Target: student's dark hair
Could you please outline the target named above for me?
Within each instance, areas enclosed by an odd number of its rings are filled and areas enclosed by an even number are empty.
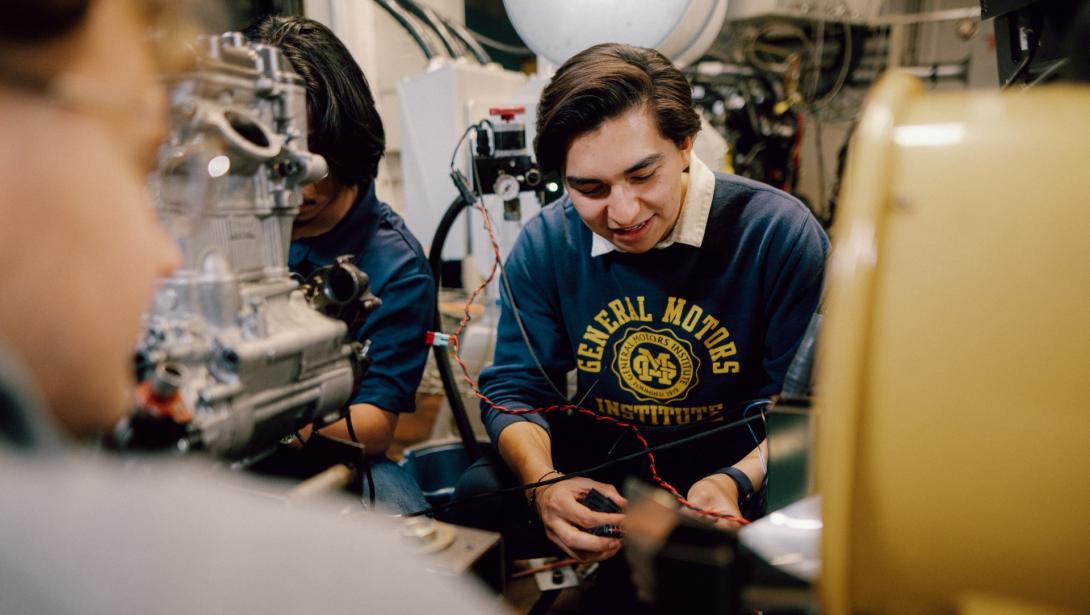
[[[575,55],[561,66],[543,92],[538,109],[537,132],[534,145],[539,165],[546,171],[562,171],[570,143],[578,136],[596,129],[605,121],[617,117],[634,108],[645,105],[653,114],[660,134],[681,147],[687,137],[694,135],[700,130],[700,120],[693,107],[691,87],[682,73],[661,53],[653,49],[615,43],[607,43],[591,47]]]
[[[385,152],[385,134],[369,85],[361,69],[344,45],[331,30],[316,21],[296,16],[268,16],[249,28],[246,34],[251,40],[279,47],[297,73],[301,75],[306,85],[311,149],[325,157],[333,177],[341,183],[349,185],[365,184],[377,176],[378,164]]]

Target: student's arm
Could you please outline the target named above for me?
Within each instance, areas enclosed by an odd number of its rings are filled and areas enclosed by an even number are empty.
[[[566,373],[574,367],[572,350],[564,327],[561,301],[557,288],[554,268],[559,266],[543,234],[543,224],[539,216],[526,226],[505,266],[514,298],[514,303],[506,291],[502,293],[502,309],[493,364],[481,372],[480,389],[493,403],[482,402],[482,420],[505,462],[523,484],[560,476],[553,466],[551,437],[547,420],[540,414],[512,414],[501,409],[530,409],[565,403]],[[605,559],[615,554],[620,545],[618,540],[594,536],[579,529],[605,524],[620,524],[624,515],[596,513],[579,503],[578,499],[594,488],[623,506],[625,501],[613,486],[582,478],[576,478],[536,489],[534,509],[540,514],[549,538],[568,554],[586,561]],[[532,355],[515,318],[515,303],[533,350]],[[533,354],[540,360],[540,368],[534,360]]]

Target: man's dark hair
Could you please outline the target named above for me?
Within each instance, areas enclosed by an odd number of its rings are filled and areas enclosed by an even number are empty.
[[[252,41],[279,46],[297,73],[301,75],[306,84],[310,149],[324,156],[335,179],[347,185],[362,185],[376,177],[379,162],[385,152],[385,134],[369,85],[361,69],[344,45],[331,30],[316,21],[296,16],[268,16],[249,28],[246,34]]]
[[[591,47],[575,55],[561,66],[543,92],[538,109],[537,132],[534,145],[539,165],[546,171],[562,171],[570,143],[578,136],[596,129],[606,121],[644,104],[653,113],[660,134],[681,147],[686,138],[700,131],[700,120],[693,108],[691,87],[685,77],[663,54],[653,49],[615,43],[607,43]]]

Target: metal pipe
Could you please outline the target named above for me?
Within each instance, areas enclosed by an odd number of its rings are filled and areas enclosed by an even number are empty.
[[[926,82],[953,81],[968,82],[969,64],[969,58],[961,62],[937,63],[928,65],[906,66],[897,67],[898,71],[906,72]],[[854,87],[867,86],[876,81],[890,67],[874,66],[861,66],[853,70],[849,83]]]
[[[406,30],[423,52],[427,59],[430,60],[438,56],[439,54],[423,32],[418,22],[393,0],[373,0],[392,17]]]
[[[490,55],[485,50],[478,40],[464,26],[440,16],[443,25],[449,29],[453,35],[459,39],[480,64],[486,65],[492,62]]]
[[[950,9],[926,12],[889,15],[880,16],[868,21],[867,25],[873,27],[888,25],[900,25],[924,23],[934,23],[964,19],[981,19],[981,7],[969,7],[965,8]]]
[[[435,11],[429,7],[417,3],[413,0],[394,0],[402,7],[430,28],[436,35],[446,50],[450,57],[455,58],[463,57],[465,50],[443,25],[441,19]]]

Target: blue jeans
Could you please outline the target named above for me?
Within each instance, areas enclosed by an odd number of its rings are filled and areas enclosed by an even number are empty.
[[[425,510],[428,505],[416,480],[409,472],[391,460],[384,457],[368,458],[370,470],[374,483],[376,507],[392,514],[403,514]],[[369,502],[370,489],[367,472],[362,473],[362,496],[365,503]]]

